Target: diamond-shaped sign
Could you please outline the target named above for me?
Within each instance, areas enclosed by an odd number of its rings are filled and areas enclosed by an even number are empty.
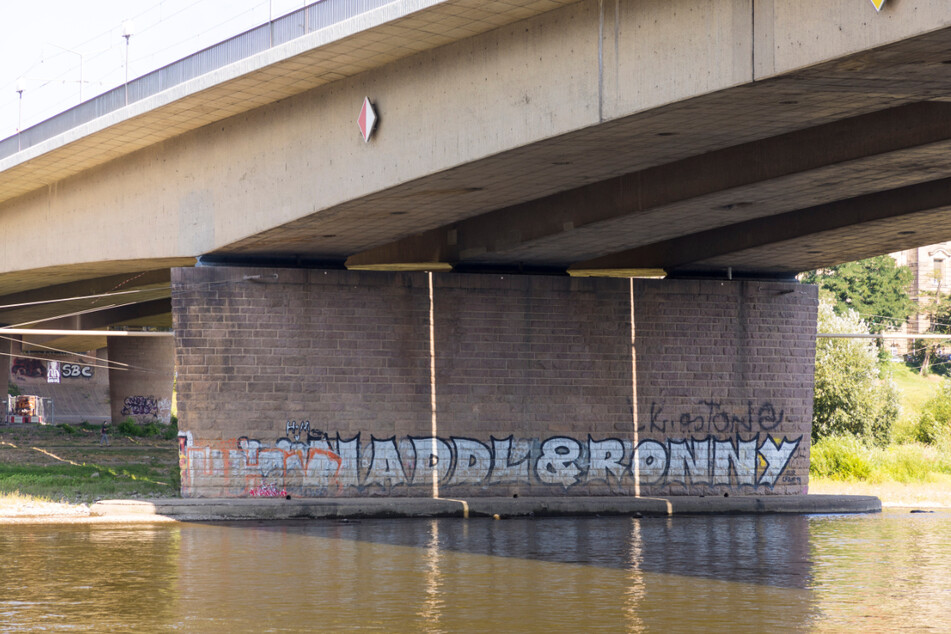
[[[368,97],[366,97],[363,103],[358,119],[358,126],[366,143],[372,134],[378,119],[377,115]]]
[[[872,3],[876,10],[877,11],[881,11],[882,8],[886,0],[871,0]]]

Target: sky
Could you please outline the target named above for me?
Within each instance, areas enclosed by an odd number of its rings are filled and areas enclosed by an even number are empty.
[[[126,40],[123,36],[124,26],[129,24],[128,57],[129,78],[133,79],[204,48],[306,5],[307,0],[5,0],[0,4],[0,21],[4,26],[0,44],[0,139],[13,135],[19,127],[25,129],[94,96],[122,84],[125,80]]]

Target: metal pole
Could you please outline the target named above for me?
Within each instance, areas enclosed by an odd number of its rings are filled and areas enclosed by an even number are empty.
[[[125,63],[125,105],[127,106],[129,102],[128,95],[129,71],[129,51],[130,39],[133,33],[133,24],[131,20],[126,20],[123,24],[122,38],[123,36],[126,40]]]
[[[21,86],[16,92],[19,94],[18,105],[18,116],[17,133],[19,134],[22,128],[22,98],[24,90]]]

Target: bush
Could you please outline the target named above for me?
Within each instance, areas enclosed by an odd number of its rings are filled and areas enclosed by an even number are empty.
[[[915,441],[927,444],[935,444],[947,440],[951,437],[951,382],[945,381],[939,391],[922,405],[922,410],[917,422],[912,431]]]
[[[872,474],[872,464],[869,448],[858,439],[853,436],[834,436],[823,439],[812,446],[810,454],[810,474],[816,476],[839,480],[865,480]]]
[[[11,381],[8,381],[8,395],[17,396],[21,395],[21,392],[18,386]]]
[[[906,483],[927,481],[931,473],[939,466],[932,456],[927,455],[922,446],[918,445],[889,446],[876,460],[877,472],[872,480],[879,482],[891,480],[897,482]]]
[[[57,428],[64,433],[69,435],[77,433],[77,429],[69,424],[64,423],[57,425]]]
[[[821,338],[817,341],[816,352],[814,410],[812,437],[814,443],[825,437],[852,435],[878,445],[888,444],[892,428],[899,415],[899,398],[897,388],[890,378],[883,376],[875,345],[860,339]],[[820,333],[868,333],[868,328],[855,312],[842,315],[835,315],[831,302],[825,300],[820,303],[818,324]]]
[[[824,439],[812,446],[811,455],[810,475],[837,480],[856,481],[861,480],[876,484],[884,482],[917,483],[936,481],[951,474],[951,454],[945,449],[915,443],[890,446],[886,448],[869,447],[859,439],[851,436],[838,436]]]
[[[118,432],[125,435],[135,437],[160,437],[166,439],[171,439],[177,437],[178,431],[177,424],[164,425],[154,421],[148,422],[143,425],[136,422],[132,417],[128,417],[118,425]],[[177,419],[173,422],[177,423]]]
[[[128,436],[139,437],[144,436],[144,431],[141,425],[138,424],[132,417],[128,417],[118,424],[118,432]]]
[[[177,438],[179,429],[177,423],[178,421],[176,416],[172,416],[170,420],[170,424],[165,427],[162,437],[166,440],[169,440]]]

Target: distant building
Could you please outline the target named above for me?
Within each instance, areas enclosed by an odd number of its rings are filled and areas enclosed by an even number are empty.
[[[909,289],[909,295],[919,307],[919,312],[908,319],[897,332],[911,334],[927,333],[930,328],[930,316],[927,308],[939,295],[951,295],[951,270],[948,265],[951,260],[951,243],[950,241],[889,254],[900,265],[908,266],[912,270],[913,276]],[[911,348],[911,340],[885,340],[889,349],[898,354],[903,354]]]

